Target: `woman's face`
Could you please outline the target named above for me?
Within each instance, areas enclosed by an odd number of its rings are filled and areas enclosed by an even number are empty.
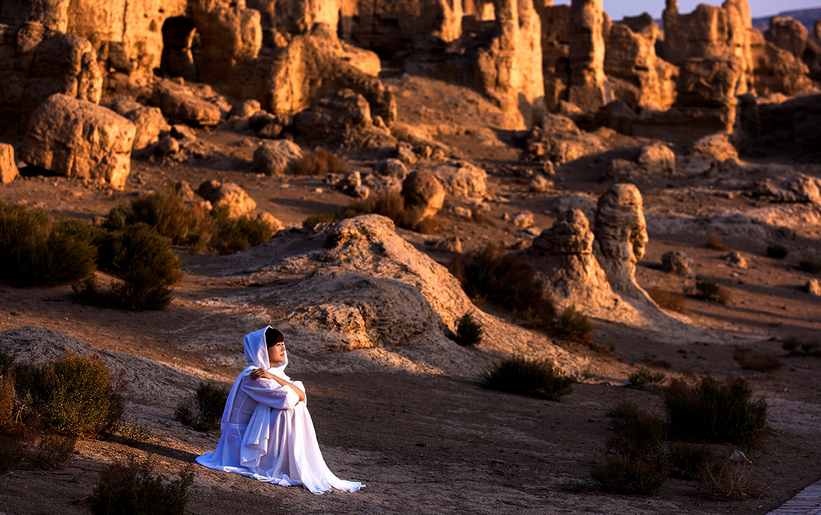
[[[285,350],[284,343],[281,342],[268,347],[269,358],[271,366],[273,366],[277,363],[281,363],[285,361]]]

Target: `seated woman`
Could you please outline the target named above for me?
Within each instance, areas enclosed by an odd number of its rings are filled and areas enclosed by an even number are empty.
[[[314,493],[322,493],[333,488],[353,492],[366,485],[339,479],[327,467],[321,454],[310,415],[307,409],[304,387],[300,381],[292,382],[284,372],[288,362],[282,334],[269,326],[245,336],[243,344],[246,357],[249,364],[237,378],[229,394],[221,421],[222,433],[215,451],[199,457],[195,461],[209,468],[236,473],[284,486],[301,485]]]

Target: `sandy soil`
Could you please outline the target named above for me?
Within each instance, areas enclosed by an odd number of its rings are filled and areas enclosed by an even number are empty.
[[[714,280],[732,292],[727,306],[686,298],[691,323],[718,331],[726,343],[661,343],[654,334],[596,319],[596,342],[617,349],[611,355],[575,348],[590,359],[589,381],[574,385],[572,394],[555,403],[485,390],[479,377],[449,377],[387,372],[310,373],[291,374],[306,384],[319,440],[329,466],[338,476],[368,484],[360,493],[315,496],[302,489],[276,487],[198,467],[188,512],[198,514],[256,511],[315,513],[667,513],[671,514],[766,513],[821,476],[817,446],[821,425],[821,360],[787,354],[780,345],[788,337],[814,341],[821,329],[821,300],[799,290],[811,276],[796,269],[800,257],[818,257],[818,226],[797,227],[797,237],[778,241],[792,251],[786,260],[769,259],[763,251],[770,242],[728,237],[725,242],[747,258],[748,269],[729,268],[721,252],[704,247],[705,232],[653,235],[636,275],[640,285],[678,292],[694,283],[657,270],[662,252],[681,249],[699,264],[699,276]],[[760,448],[746,451],[755,464],[753,478],[766,485],[762,498],[731,502],[714,501],[693,482],[670,480],[655,496],[637,497],[571,492],[567,486],[586,477],[592,465],[606,458],[610,431],[606,411],[623,398],[662,414],[662,389],[618,387],[636,366],[647,366],[672,375],[688,372],[726,377],[745,377],[769,405],[768,427]],[[140,313],[100,309],[73,302],[70,287],[18,289],[0,285],[0,331],[35,325],[66,333],[94,347],[143,357],[187,373],[191,392],[204,377],[230,383],[239,371],[212,361],[207,352],[189,344],[193,336],[215,327],[238,342],[258,322],[244,313],[208,310],[196,301],[235,287],[216,276],[189,274],[177,288],[175,301],[165,311]],[[466,251],[491,242],[512,246],[531,237],[502,221],[502,215],[532,210],[538,227],[548,227],[554,218],[548,207],[552,198],[563,193],[601,194],[610,184],[598,182],[606,164],[587,159],[557,170],[557,191],[546,194],[529,193],[524,177],[540,165],[520,161],[514,132],[496,129],[495,109],[478,95],[445,84],[414,78],[389,80],[398,91],[402,121],[439,128],[430,133],[487,168],[494,201],[484,223],[468,222],[442,213],[439,236],[459,235]],[[218,131],[199,135],[218,147],[220,155],[207,160],[173,165],[136,159],[125,191],[54,177],[26,177],[0,188],[0,199],[92,221],[138,193],[158,188],[170,180],[186,180],[195,187],[206,178],[237,182],[265,209],[288,225],[298,225],[309,214],[331,212],[351,201],[316,178],[267,178],[251,173],[252,137]],[[85,503],[104,464],[133,455],[154,456],[161,471],[169,474],[215,446],[219,435],[199,433],[172,420],[178,398],[160,395],[154,398],[130,398],[126,421],[146,426],[152,437],[139,444],[116,437],[109,441],[82,441],[65,469],[53,472],[14,470],[0,477],[0,511],[17,514],[87,513]],[[752,210],[760,206],[750,198],[718,196],[694,179],[641,184],[648,218],[665,213],[685,217],[708,217],[718,209]],[[767,374],[742,370],[732,357],[734,344],[778,354],[783,368]],[[403,233],[412,243],[445,264],[451,255],[425,246],[426,236]],[[193,256],[179,248],[183,261],[219,263],[218,256]],[[351,155],[353,166],[368,167]]]

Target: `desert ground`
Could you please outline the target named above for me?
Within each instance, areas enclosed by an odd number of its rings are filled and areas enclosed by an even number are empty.
[[[662,253],[680,249],[695,261],[699,277],[717,282],[732,294],[726,305],[686,297],[687,315],[672,314],[694,331],[648,329],[594,317],[596,349],[567,345],[560,350],[578,379],[571,394],[553,402],[484,389],[480,370],[518,351],[513,341],[486,341],[474,348],[443,350],[477,365],[461,372],[457,366],[434,372],[407,364],[411,359],[379,362],[362,350],[316,352],[286,332],[291,376],[304,382],[319,441],[329,467],[339,476],[367,484],[361,492],[314,495],[305,490],[266,485],[247,478],[197,467],[187,511],[192,514],[257,513],[551,513],[664,514],[767,513],[821,477],[817,442],[821,432],[820,359],[787,353],[781,346],[785,339],[816,340],[821,329],[821,299],[801,289],[813,276],[797,268],[799,258],[821,258],[817,207],[803,205],[803,215],[785,216],[792,233],[773,231],[767,241],[727,229],[722,241],[747,259],[746,269],[730,267],[722,252],[704,246],[711,221],[729,213],[750,213],[771,205],[743,193],[743,186],[767,175],[751,166],[722,181],[705,174],[683,178],[643,178],[638,182],[650,233],[645,256],[637,263],[636,279],[641,288],[683,292],[695,282],[659,270]],[[34,326],[66,334],[109,356],[138,356],[129,387],[125,421],[148,429],[146,441],[130,441],[116,434],[106,439],[79,442],[74,456],[61,471],[12,470],[0,477],[0,511],[11,514],[88,513],[86,503],[104,465],[131,456],[153,456],[161,473],[172,474],[215,446],[220,432],[200,433],[173,420],[174,407],[204,379],[230,384],[241,368],[242,337],[277,317],[269,303],[218,302],[257,287],[234,272],[238,257],[197,254],[178,248],[186,272],[168,309],[138,313],[87,306],[74,301],[70,286],[47,288],[0,287],[0,332]],[[743,449],[754,464],[751,478],[765,486],[760,497],[736,501],[715,500],[695,483],[671,478],[658,493],[645,497],[572,491],[571,485],[586,478],[592,466],[608,457],[609,408],[624,398],[663,415],[663,390],[661,386],[624,387],[626,377],[640,366],[675,377],[685,373],[744,378],[768,404],[768,426],[759,449]],[[481,221],[469,221],[442,210],[438,232],[429,236],[398,229],[399,236],[446,267],[453,255],[429,242],[458,235],[466,253],[492,242],[511,249],[529,245],[534,235],[505,222],[504,216],[531,210],[536,228],[549,228],[557,216],[551,203],[565,195],[580,194],[595,200],[613,183],[601,180],[607,163],[592,156],[556,167],[553,190],[536,194],[528,188],[528,177],[542,165],[522,159],[521,133],[496,129],[493,106],[477,93],[435,80],[399,74],[384,81],[397,92],[399,122],[462,129],[444,130],[433,136],[488,172],[488,210]],[[236,183],[287,227],[297,227],[310,214],[332,213],[352,200],[329,186],[322,177],[269,177],[256,174],[250,164],[257,137],[220,127],[196,135],[211,146],[212,156],[178,163],[147,156],[134,158],[125,190],[56,176],[26,174],[0,188],[0,200],[92,222],[129,199],[182,179],[195,187],[207,178]],[[735,346],[775,353],[783,366],[766,374],[742,369],[732,357]],[[745,166],[760,160],[800,169],[806,175],[821,177],[821,167],[797,156],[741,158]],[[487,304],[481,308],[512,332],[527,331],[501,309]],[[368,172],[370,164],[359,155],[339,151],[352,168]],[[790,249],[784,260],[769,258],[764,249],[774,242]],[[533,339],[545,348],[555,346],[549,336],[534,333]],[[719,451],[729,455],[736,447],[724,446]],[[669,220],[686,220],[693,223],[676,225]]]

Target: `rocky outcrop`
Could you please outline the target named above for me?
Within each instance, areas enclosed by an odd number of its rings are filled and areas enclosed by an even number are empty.
[[[641,147],[635,161],[623,159],[614,159],[610,164],[608,171],[605,175],[605,179],[623,182],[631,182],[636,180],[640,177],[669,177],[675,173],[676,157],[673,151],[667,145],[658,142]]]
[[[766,199],[772,202],[797,202],[821,204],[821,179],[803,174],[799,174],[785,177],[774,177],[761,180],[752,189],[753,194],[760,198]]]
[[[545,5],[539,10],[541,21],[542,35],[541,42],[543,63],[544,91],[545,104],[548,111],[555,112],[558,108],[560,101],[567,99],[567,91],[570,81],[569,47],[570,43],[570,5]]]
[[[197,190],[198,195],[207,201],[209,201],[214,208],[224,210],[229,218],[236,218],[251,213],[256,207],[256,203],[240,186],[235,183],[224,183],[214,180],[209,180],[202,183]]]
[[[675,88],[678,77],[678,67],[656,56],[655,48],[659,33],[658,27],[650,15],[646,14],[612,24],[606,36],[606,49],[604,61],[604,69],[615,97],[624,100],[632,109],[665,110],[672,106],[675,100]]]
[[[308,108],[301,111],[294,116],[294,125],[298,135],[307,140],[322,140],[338,134],[365,128],[373,124],[370,105],[363,96],[349,89],[344,89],[332,93],[315,101]]]
[[[797,20],[787,17],[774,16],[770,20],[770,27],[765,33],[765,39],[777,47],[787,51],[807,66],[810,78],[814,80],[821,80],[821,42],[817,37],[811,37],[805,26]]]
[[[107,109],[88,102],[59,94],[49,97],[32,115],[19,157],[27,163],[47,169],[64,176],[103,181],[119,189],[123,188],[130,171],[130,155],[136,128],[132,122]]]
[[[570,67],[570,81],[567,99],[587,113],[593,113],[612,100],[612,92],[604,74],[605,44],[602,28],[604,17],[601,0],[572,0],[570,11],[569,61]]]
[[[788,51],[778,47],[764,39],[760,32],[755,31],[751,39],[751,49],[754,61],[754,76],[755,92],[759,95],[774,93],[780,93],[791,95],[805,90],[811,87],[812,83],[807,75],[808,69],[801,61]]]
[[[19,171],[14,158],[14,149],[11,145],[4,143],[0,143],[0,184],[6,184],[10,183],[19,176]]]

